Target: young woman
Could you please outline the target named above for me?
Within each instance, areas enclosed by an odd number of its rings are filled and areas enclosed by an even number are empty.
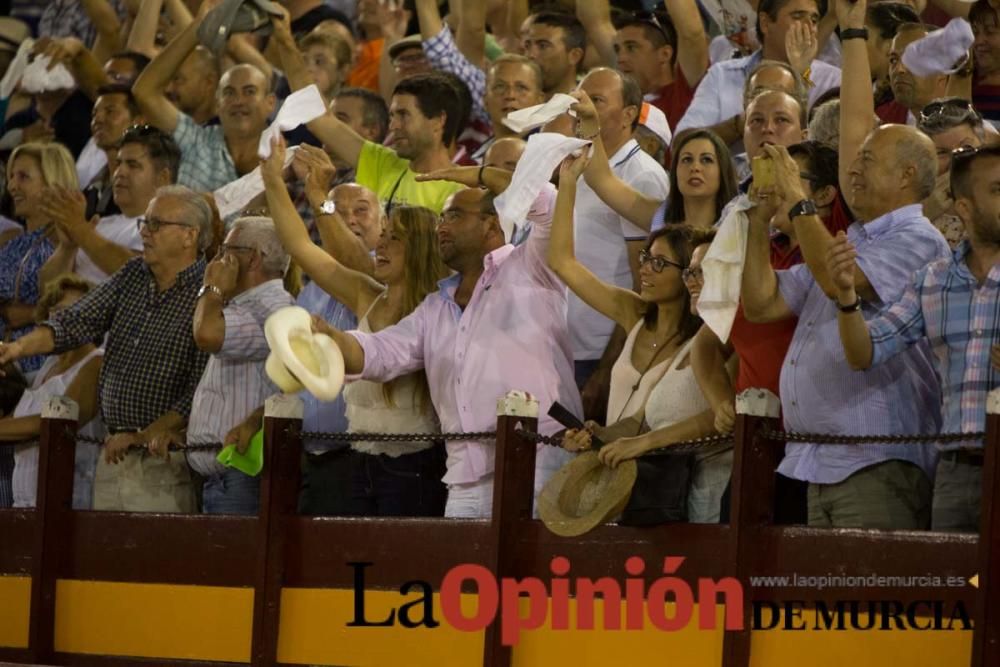
[[[684,275],[690,271],[695,248],[708,242],[712,233],[684,225],[670,225],[651,233],[640,256],[641,288],[639,294],[601,281],[575,258],[573,232],[573,205],[576,195],[577,180],[585,166],[585,158],[566,160],[560,171],[560,184],[547,259],[551,268],[582,300],[629,332],[625,346],[612,371],[607,426],[603,428],[589,421],[586,429],[566,431],[563,446],[572,452],[590,448],[592,432],[609,443],[601,449],[600,459],[612,468],[651,449],[685,439],[713,433],[713,414],[693,379],[689,358],[690,343],[701,324],[685,286]],[[670,389],[661,395],[655,418],[649,413],[651,394],[662,384]],[[669,427],[640,436],[644,422]],[[705,520],[701,511],[691,520]]]
[[[412,312],[449,272],[439,256],[436,231],[437,218],[430,210],[420,207],[394,206],[375,249],[374,279],[364,273],[347,268],[312,241],[289,196],[282,175],[285,151],[284,142],[275,142],[270,157],[261,164],[269,210],[281,240],[289,254],[318,285],[356,314],[360,331],[374,332],[392,326]],[[358,456],[351,492],[359,513],[386,516],[440,516],[443,512],[446,491],[440,480],[445,469],[441,449],[431,442],[379,443],[359,441],[352,445]],[[366,381],[353,382],[343,390],[351,432],[437,432],[439,428],[423,373],[415,373],[383,385]],[[334,213],[340,225],[346,224]]]
[[[49,397],[64,395],[73,399],[80,407],[81,435],[99,436],[100,420],[93,420],[97,410],[97,381],[102,362],[103,351],[92,343],[47,358],[29,388],[25,390],[12,415],[0,420],[0,441],[14,442],[28,441],[15,447],[13,481],[14,507],[34,507],[36,502],[39,448],[37,441],[40,433],[40,413]],[[37,307],[36,320],[40,322],[73,305],[91,289],[90,284],[74,274],[64,274],[47,285]],[[74,481],[73,504],[74,509],[89,509],[92,505],[93,480],[97,462],[98,446],[91,444],[78,442],[76,448],[76,472]]]

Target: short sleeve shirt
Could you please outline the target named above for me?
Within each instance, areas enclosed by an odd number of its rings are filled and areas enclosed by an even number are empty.
[[[422,206],[440,214],[448,197],[464,187],[460,184],[446,181],[417,182],[415,178],[417,174],[409,168],[410,161],[400,157],[394,150],[366,140],[360,154],[356,176],[357,183],[366,187],[375,192],[382,204],[388,209],[395,205]]]

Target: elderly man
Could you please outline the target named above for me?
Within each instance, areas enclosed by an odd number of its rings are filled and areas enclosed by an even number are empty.
[[[542,416],[554,400],[580,415],[580,399],[574,383],[566,316],[566,288],[547,267],[545,258],[556,191],[547,185],[532,206],[533,231],[526,242],[514,248],[501,229],[493,203],[493,195],[480,188],[463,189],[449,197],[438,227],[439,246],[444,262],[457,273],[441,282],[439,291],[428,296],[413,313],[398,324],[373,334],[322,327],[342,347],[347,373],[380,382],[425,368],[432,400],[444,432],[490,430],[495,422],[495,400],[512,389],[526,390],[540,401]],[[447,471],[443,480],[448,486],[446,517],[490,517],[492,502],[494,454],[492,445],[473,441],[448,441]],[[536,493],[566,458],[562,449],[540,446],[535,475]],[[476,183],[480,168],[464,167],[429,174],[423,178],[449,178],[465,184]],[[488,167],[482,171],[483,182],[497,193],[508,185],[510,173]],[[539,431],[550,434],[561,428],[550,417],[541,416]],[[516,322],[532,322],[531,327],[517,326]]]
[[[290,260],[283,249],[270,218],[248,217],[236,221],[220,247],[217,257],[207,265],[194,316],[193,333],[198,348],[211,356],[195,391],[186,437],[187,445],[223,442],[228,432],[248,416],[276,389],[266,376],[263,366],[270,350],[264,335],[264,322],[273,311],[294,304],[294,299],[284,288],[282,281]],[[208,514],[255,514],[258,506],[259,479],[218,463],[215,451],[196,450],[188,453],[187,459],[192,469],[203,477],[202,510]],[[180,445],[185,439],[175,432],[170,440]]]
[[[956,154],[951,169],[951,185],[955,198],[955,210],[966,226],[968,236],[949,258],[938,259],[917,273],[901,298],[868,323],[856,310],[839,313],[840,333],[847,359],[854,368],[865,369],[886,363],[911,346],[931,340],[943,386],[944,431],[950,433],[983,431],[985,424],[987,394],[998,385],[995,369],[1000,368],[1000,346],[995,344],[999,333],[995,314],[1000,278],[1000,208],[995,193],[1000,186],[1000,148],[969,149]],[[981,441],[941,445],[942,455],[934,476],[933,530],[977,532],[980,522],[980,498],[984,461]],[[852,303],[858,299],[851,276],[856,251],[842,234],[829,248],[828,265],[839,303]]]
[[[55,192],[44,205],[61,233],[55,251],[38,274],[42,284],[64,273],[75,273],[95,284],[103,282],[143,248],[137,223],[160,187],[174,183],[180,160],[180,151],[171,137],[156,128],[137,126],[128,129],[118,142],[113,181],[114,202],[122,213],[102,217],[93,225],[84,218],[82,194]]]
[[[179,110],[167,97],[167,88],[172,78],[198,43],[197,31],[204,14],[212,3],[203,3],[198,18],[177,35],[143,72],[134,84],[133,93],[147,121],[173,136],[183,154],[177,182],[198,191],[214,190],[253,170],[259,162],[258,149],[260,135],[267,126],[269,116],[275,109],[276,99],[271,90],[270,82],[264,73],[252,65],[240,64],[228,69],[220,79],[216,93],[220,125],[201,126],[195,119]]]
[[[742,291],[744,312],[751,322],[781,321],[797,315],[799,319],[781,371],[780,389],[785,426],[788,430],[840,434],[936,433],[940,425],[940,392],[928,344],[916,345],[877,368],[857,374],[848,363],[838,336],[838,311],[859,309],[868,320],[884,305],[898,300],[914,271],[949,254],[946,241],[923,215],[920,204],[933,190],[936,171],[934,144],[918,130],[897,124],[871,130],[873,105],[866,45],[859,39],[846,39],[843,44],[844,68],[853,73],[842,89],[840,184],[860,222],[849,227],[848,236],[858,249],[852,272],[858,300],[840,303],[826,264],[826,249],[832,238],[816,214],[815,203],[805,197],[798,166],[783,147],[765,146],[765,152],[775,162],[776,184],[752,211]],[[779,473],[808,482],[809,525],[825,526],[921,529],[929,526],[934,447],[911,444],[843,445],[789,443]],[[769,221],[779,206],[787,208],[807,264],[776,273],[769,262]],[[837,0],[842,33],[864,26],[866,0]]]
[[[144,252],[68,310],[41,324],[30,334],[0,348],[0,365],[26,356],[58,352],[107,336],[105,357],[98,384],[101,414],[109,433],[95,479],[94,509],[129,511],[188,512],[195,510],[195,496],[188,468],[182,457],[167,456],[168,433],[183,429],[191,409],[192,397],[208,358],[197,346],[190,325],[205,268],[202,254],[211,241],[211,210],[202,196],[178,185],[159,189],[140,224]]]

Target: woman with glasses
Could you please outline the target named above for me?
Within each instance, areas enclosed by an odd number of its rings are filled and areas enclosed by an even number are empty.
[[[290,197],[283,178],[285,147],[282,140],[273,143],[271,156],[261,164],[269,210],[285,250],[321,288],[350,309],[358,318],[358,330],[374,333],[396,324],[412,312],[449,272],[438,252],[437,217],[427,208],[398,205],[393,207],[375,249],[374,277],[346,267],[312,241]],[[445,488],[440,480],[444,473],[443,451],[431,441],[377,443],[360,440],[351,444],[356,454],[351,491],[352,503],[357,514],[388,516],[441,516],[444,510]],[[383,384],[366,381],[351,382],[344,390],[350,432],[437,433],[439,427],[423,371]],[[323,207],[317,215],[329,215],[346,228],[338,214]],[[317,319],[317,327],[329,326]]]
[[[570,158],[560,168],[560,184],[548,253],[549,266],[581,300],[629,332],[624,348],[612,370],[608,407],[608,422],[605,428],[588,421],[586,429],[567,431],[562,445],[569,451],[590,449],[592,433],[607,443],[600,451],[601,460],[611,467],[649,451],[687,438],[703,436],[713,432],[713,414],[694,382],[690,367],[690,342],[701,325],[685,283],[690,283],[698,294],[700,267],[692,262],[695,249],[708,242],[713,233],[684,225],[669,225],[650,234],[640,257],[640,289],[639,294],[602,281],[575,258],[573,223],[574,204],[578,179],[586,167],[586,158]],[[664,382],[675,387],[662,394],[659,422],[670,427],[642,434],[644,422],[650,422],[647,400],[653,391]],[[697,512],[691,520],[704,520]]]

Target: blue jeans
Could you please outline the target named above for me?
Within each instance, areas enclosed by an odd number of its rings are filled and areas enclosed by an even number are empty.
[[[352,482],[352,499],[357,503],[362,514],[370,516],[443,516],[447,492],[441,480],[445,472],[444,446],[438,444],[430,448],[410,454],[394,457],[353,452],[356,459]]]
[[[259,478],[249,476],[235,469],[227,469],[222,473],[205,478],[203,487],[202,510],[204,514],[223,514],[256,515],[258,511],[259,501]]]

